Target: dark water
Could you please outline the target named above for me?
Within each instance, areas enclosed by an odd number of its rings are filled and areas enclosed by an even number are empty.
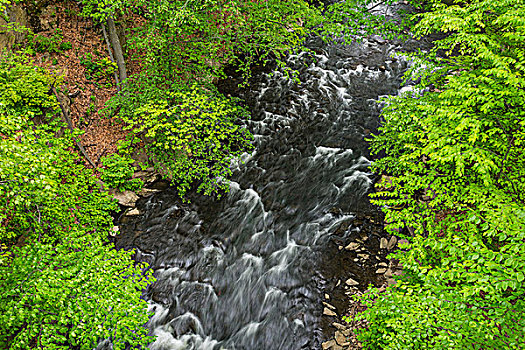
[[[223,200],[217,201],[194,195],[190,206],[181,204],[174,191],[169,189],[142,202],[140,208],[143,215],[123,225],[119,247],[139,247],[138,258],[150,263],[158,280],[146,291],[151,310],[155,313],[148,326],[157,338],[151,349],[247,349],[251,350],[318,349],[323,338],[321,326],[322,298],[325,289],[335,283],[332,279],[344,261],[334,256],[334,239],[343,241],[363,230],[363,215],[377,214],[366,200],[374,178],[369,170],[370,158],[364,138],[379,126],[377,97],[398,92],[401,74],[407,66],[404,60],[388,57],[399,47],[377,38],[348,46],[312,42],[311,47],[318,53],[313,57],[303,54],[289,58],[289,64],[299,71],[300,84],[286,78],[280,71],[261,75],[245,97],[251,107],[253,118],[248,124],[256,139],[256,151],[243,157],[243,163],[236,164],[230,192]],[[350,277],[362,282],[370,281],[363,266],[354,263]]]

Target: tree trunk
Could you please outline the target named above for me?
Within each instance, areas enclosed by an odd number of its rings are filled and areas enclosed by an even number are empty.
[[[112,16],[108,16],[107,21],[108,28],[110,41],[113,48],[115,59],[118,65],[120,82],[124,85],[127,78],[126,66],[121,46],[120,41],[117,34],[115,25],[114,20]]]
[[[104,23],[102,21],[101,25],[103,33],[104,38],[107,46],[109,56],[111,60],[111,62],[115,63],[115,61],[114,56],[112,51],[111,46]],[[117,87],[117,88],[120,92],[120,86],[119,75],[115,70],[114,74]]]

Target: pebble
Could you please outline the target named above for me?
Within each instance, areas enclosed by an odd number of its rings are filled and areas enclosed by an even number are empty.
[[[330,316],[337,316],[337,314],[333,311],[329,309],[326,306],[323,311],[323,315]]]
[[[387,267],[388,265],[388,264],[384,262],[381,262],[377,265],[383,267]]]
[[[345,343],[346,343],[346,338],[340,331],[336,331],[335,334],[335,339],[337,343],[337,344],[342,345]]]
[[[329,340],[329,341],[322,343],[322,349],[324,350],[328,349],[332,347],[337,344],[336,343],[335,340]]]
[[[354,286],[359,285],[359,282],[356,281],[351,278],[350,278],[348,279],[347,279],[345,283],[350,286]]]
[[[369,258],[369,254],[357,254],[357,256],[363,259],[367,259]]]
[[[354,242],[351,243],[345,247],[345,249],[350,251],[355,250],[358,248],[359,248],[359,244]]]
[[[325,293],[324,295],[325,299],[329,300],[330,298],[330,296],[329,295]]]
[[[387,247],[390,251],[391,250],[396,246],[397,242],[397,238],[394,236],[392,236],[389,241]]]
[[[381,237],[380,244],[380,249],[386,249],[388,245],[388,243],[387,239],[383,237],[382,239]]]
[[[130,216],[135,216],[140,215],[140,211],[136,208],[134,208],[130,210],[125,213],[125,215]]]

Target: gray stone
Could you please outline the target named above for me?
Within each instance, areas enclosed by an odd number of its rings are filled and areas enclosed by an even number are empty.
[[[333,311],[329,309],[326,306],[323,311],[323,315],[330,316],[337,316],[337,314]]]
[[[345,283],[350,286],[354,286],[359,285],[359,282],[356,281],[351,278],[350,278],[348,279],[347,279]]]

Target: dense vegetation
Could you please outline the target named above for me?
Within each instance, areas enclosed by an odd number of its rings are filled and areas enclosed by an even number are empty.
[[[36,66],[26,55],[58,54],[71,49],[71,43],[64,41],[59,27],[50,35],[34,34],[31,29],[9,22],[4,29],[25,33],[26,41],[19,53],[3,53],[0,59],[0,288],[0,348],[5,349],[91,349],[101,340],[108,339],[116,349],[145,347],[151,341],[144,326],[148,319],[145,302],[140,299],[142,291],[154,279],[145,267],[132,261],[130,252],[115,250],[106,239],[113,229],[111,213],[118,208],[105,191],[105,185],[122,190],[140,187],[140,181],[127,181],[133,172],[129,156],[138,148],[145,149],[150,159],[144,165],[153,165],[178,184],[181,195],[194,184],[207,195],[227,189],[230,162],[250,147],[251,135],[240,126],[247,113],[236,100],[219,95],[213,82],[224,75],[223,70],[227,64],[234,64],[248,77],[250,65],[300,49],[307,32],[319,26],[320,10],[301,0],[279,1],[99,1],[83,0],[81,15],[93,19],[93,24],[100,27],[108,44],[110,58],[96,59],[89,53],[77,58],[85,68],[86,77],[100,89],[106,86],[113,73],[120,92],[108,103],[107,117],[121,120],[130,132],[117,154],[103,157],[99,176],[104,185],[95,177],[95,170],[87,168],[77,151],[79,131],[65,126],[54,91],[60,88],[62,78]],[[117,20],[137,20],[125,47],[116,34]],[[15,0],[38,13],[49,1],[29,2]],[[127,76],[126,61],[138,61],[138,73]],[[5,15],[11,1],[0,0],[0,9]]]
[[[83,56],[82,61],[93,80],[114,76],[120,92],[107,104],[106,115],[124,123],[130,134],[121,144],[119,153],[102,158],[101,180],[119,190],[140,188],[140,181],[127,181],[134,171],[130,155],[140,147],[149,154],[145,166],[152,165],[176,183],[182,196],[192,185],[208,195],[226,190],[230,161],[250,148],[251,135],[241,126],[247,114],[238,100],[218,95],[214,83],[224,75],[225,66],[232,63],[248,78],[251,65],[282,57],[303,48],[304,41],[310,33],[328,38],[344,34],[351,39],[367,25],[373,32],[390,35],[416,23],[412,29],[418,36],[442,32],[432,51],[413,56],[418,64],[410,74],[422,76],[416,90],[388,100],[381,133],[372,139],[372,150],[386,155],[374,164],[374,170],[386,177],[373,201],[384,207],[389,230],[399,235],[401,229],[408,242],[393,256],[403,264],[405,274],[384,293],[372,291],[363,299],[369,308],[363,315],[370,323],[360,336],[368,349],[524,348],[523,282],[525,266],[523,193],[525,168],[521,148],[524,142],[525,4],[523,0],[473,0],[464,2],[410,1],[425,12],[393,23],[380,15],[371,16],[366,7],[371,1],[345,1],[324,7],[301,0],[174,1],[82,0],[82,13],[102,29],[113,52],[111,59],[96,61]],[[143,326],[149,318],[140,292],[154,279],[130,259],[130,252],[114,250],[106,240],[113,227],[111,213],[116,207],[76,151],[78,130],[71,132],[62,120],[52,88],[60,88],[61,78],[35,66],[24,55],[2,54],[0,64],[0,349],[91,349],[100,340],[109,338],[116,350],[131,345],[144,348],[150,340]],[[56,30],[50,38],[28,32],[25,53],[59,52],[70,47]],[[136,20],[125,46],[117,38],[115,21]],[[139,61],[140,70],[128,76],[126,61]],[[0,0],[0,10],[11,2]]]
[[[126,342],[145,345],[148,341],[143,325],[148,319],[145,302],[140,299],[140,292],[152,278],[130,259],[130,252],[113,250],[106,242],[108,234],[113,228],[111,213],[117,206],[106,193],[101,191],[92,171],[85,168],[75,149],[74,138],[60,118],[56,97],[50,93],[50,88],[60,82],[57,78],[33,66],[30,61],[10,55],[0,57],[0,207],[0,281],[0,347],[4,349],[69,349],[73,346],[90,350],[99,339],[110,339],[116,348],[122,349]]]
[[[367,349],[520,349],[525,347],[524,283],[525,257],[525,215],[524,206],[525,166],[523,154],[525,115],[523,109],[525,79],[525,3],[520,0],[477,0],[447,5],[436,2],[430,11],[423,13],[414,29],[419,36],[431,33],[445,33],[430,52],[415,55],[420,64],[412,74],[421,74],[423,79],[413,92],[389,99],[383,114],[385,121],[380,134],[372,139],[372,147],[377,152],[384,152],[386,156],[374,164],[374,170],[389,176],[379,185],[385,190],[373,195],[375,203],[384,206],[388,227],[393,234],[404,228],[407,241],[393,257],[400,260],[405,273],[384,293],[371,292],[365,299],[368,309],[363,315],[371,324],[361,335]]]

